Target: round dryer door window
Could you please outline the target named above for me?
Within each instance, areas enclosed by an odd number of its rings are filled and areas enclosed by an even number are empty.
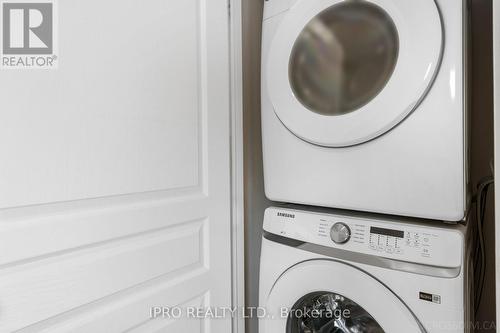
[[[297,0],[291,9],[284,14],[270,48],[266,70],[268,92],[276,114],[283,124],[298,137],[313,144],[330,147],[345,147],[363,143],[384,134],[406,118],[423,100],[435,77],[441,61],[443,36],[440,13],[434,0],[407,1],[391,0]]]
[[[310,21],[300,33],[292,49],[289,64],[289,78],[294,95],[305,106],[312,111],[325,115],[340,115],[356,111],[367,104],[381,92],[394,72],[399,52],[399,39],[397,29],[389,15],[379,7],[370,3],[356,1],[339,4],[326,9]]]
[[[421,333],[425,330],[418,320],[409,309],[388,287],[365,272],[353,266],[333,260],[325,260],[321,259],[307,261],[293,266],[283,273],[274,285],[265,302],[266,316],[261,319],[263,332],[304,333],[317,333],[321,332],[336,333],[369,332],[374,333],[394,332]]]

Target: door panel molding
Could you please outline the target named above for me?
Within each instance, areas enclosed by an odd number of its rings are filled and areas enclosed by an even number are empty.
[[[53,318],[40,322],[25,329],[23,333],[34,332],[40,333],[79,332],[97,332],[108,322],[114,322],[116,331],[131,332],[150,327],[149,321],[155,327],[163,323],[170,325],[171,321],[160,318],[156,320],[150,321],[150,311],[143,311],[149,308],[151,302],[164,306],[182,306],[187,305],[196,306],[194,300],[201,300],[200,304],[209,304],[209,292],[202,287],[207,281],[206,269],[187,268],[184,272],[176,277],[167,276],[148,282],[125,291],[119,294],[110,296]],[[207,322],[200,322],[204,327]]]
[[[0,293],[2,297],[3,319],[0,323],[0,331],[10,332],[18,329],[20,324],[33,323],[70,310],[83,304],[87,304],[117,292],[127,289],[144,282],[179,270],[186,267],[195,265],[209,270],[208,258],[210,254],[206,242],[205,234],[208,230],[208,220],[186,223],[126,239],[103,244],[96,247],[85,248],[61,255],[3,269],[0,278]],[[65,297],[53,290],[67,290]],[[34,303],[31,299],[39,300]]]
[[[0,224],[0,269],[6,265],[25,260],[36,260],[36,257],[42,257],[56,253],[79,248],[102,242],[107,242],[133,235],[162,229],[205,217],[209,214],[207,205],[209,204],[205,196],[197,193],[196,194],[164,201],[145,201],[141,203],[112,206],[104,205],[101,209],[97,208],[78,210],[72,205],[62,212],[52,213],[23,215],[20,217],[2,220]],[[193,210],[193,206],[198,208]]]
[[[146,6],[134,6],[133,11],[122,9],[116,0],[103,4],[96,0],[89,0],[87,5],[72,5],[61,3],[59,7],[60,39],[64,41],[66,62],[61,59],[61,66],[54,74],[30,73],[32,80],[16,81],[16,71],[4,72],[5,80],[0,81],[4,106],[17,112],[0,114],[0,120],[18,130],[1,131],[0,136],[0,152],[7,157],[0,166],[0,174],[9,174],[0,190],[0,209],[116,196],[139,193],[200,188],[206,193],[208,147],[206,142],[210,103],[213,98],[210,94],[208,81],[213,80],[208,55],[213,53],[206,26],[212,22],[206,15],[214,15],[207,8],[206,0],[193,0],[167,3],[157,0],[151,0]],[[137,42],[130,57],[119,56],[122,51],[120,43],[126,44],[133,37]],[[104,20],[105,15],[133,23],[114,28]],[[87,39],[88,31],[81,27],[89,27],[109,32],[96,39]],[[90,56],[87,52],[98,47],[109,52],[100,52],[103,59]],[[10,91],[19,91],[23,83],[23,90],[32,91],[31,95],[18,97]],[[81,17],[92,17],[97,6],[100,13],[89,22],[82,22]],[[149,24],[140,25],[138,15],[148,15]],[[82,66],[76,64],[86,55],[89,62]],[[135,58],[142,56],[145,62],[135,63]],[[81,94],[91,92],[93,98],[85,98]],[[157,71],[164,71],[170,75],[159,76]],[[176,83],[172,84],[170,76],[175,76]],[[155,23],[162,26],[158,29],[153,29]],[[114,94],[105,93],[114,87]],[[63,121],[62,127],[52,125]],[[183,13],[182,23],[177,13]],[[81,89],[71,89],[80,83]],[[121,180],[128,177],[127,183]]]

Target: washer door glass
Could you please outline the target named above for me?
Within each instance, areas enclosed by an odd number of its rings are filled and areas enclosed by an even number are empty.
[[[365,272],[351,265],[333,260],[315,259],[299,263],[289,268],[276,280],[267,297],[262,299],[261,305],[266,309],[266,316],[260,317],[262,333],[373,333],[391,332],[420,333],[424,332],[418,320],[404,303],[385,285]]]
[[[302,104],[312,111],[325,115],[342,115],[359,109],[373,99],[384,87],[393,73],[398,58],[399,40],[397,29],[392,19],[381,7],[369,2],[357,1],[341,3],[326,9],[309,22],[298,36],[291,53],[289,67],[290,82],[295,95]]]
[[[287,323],[286,333],[349,333],[353,332],[378,333],[384,333],[384,331],[376,321],[363,307],[346,297],[336,293],[326,292],[315,292],[307,295],[297,301],[290,312]]]

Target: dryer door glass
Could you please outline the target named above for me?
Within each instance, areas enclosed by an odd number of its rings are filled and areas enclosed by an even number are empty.
[[[385,333],[381,327],[369,313],[359,305],[348,298],[336,293],[324,292],[314,292],[303,297],[296,302],[289,314],[286,331],[288,333],[318,333],[322,332],[329,333],[347,333],[358,332]]]
[[[324,115],[341,115],[355,111],[367,104],[382,91],[394,71],[398,58],[399,42],[397,28],[388,14],[381,7],[366,1],[348,1],[331,7],[323,11],[308,23],[299,35],[292,49],[289,65],[289,79],[296,98],[309,110]]]
[[[401,122],[408,119],[408,115],[418,108],[431,89],[441,63],[444,47],[443,23],[436,0],[401,1],[389,0],[328,0],[324,1],[294,0],[288,10],[264,22],[263,74],[264,112],[272,110],[286,128],[300,139],[316,145],[335,148],[348,147],[367,142],[384,134]],[[455,98],[455,89],[443,93],[443,98]],[[446,70],[453,72],[453,68],[444,70],[443,75],[451,75]],[[458,73],[455,87],[460,85]]]

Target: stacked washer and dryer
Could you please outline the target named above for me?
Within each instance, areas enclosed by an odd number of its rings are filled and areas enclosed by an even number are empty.
[[[284,204],[266,209],[260,269],[260,305],[268,311],[260,323],[260,333],[377,332],[469,332],[472,319],[472,294],[471,231],[465,222],[469,205],[467,98],[467,42],[468,2],[460,0],[266,0],[264,6],[262,76],[262,124],[265,191],[267,198]]]

